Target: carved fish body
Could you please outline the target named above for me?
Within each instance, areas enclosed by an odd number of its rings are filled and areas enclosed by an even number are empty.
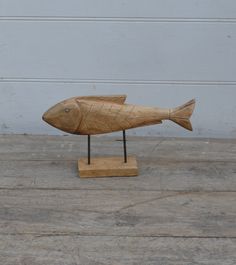
[[[63,131],[74,134],[89,135],[100,134],[124,130],[148,125],[159,124],[164,120],[171,120],[183,127],[189,130],[193,130],[189,119],[193,112],[195,105],[195,100],[192,100],[180,107],[172,109],[156,108],[127,104],[125,104],[126,96],[124,95],[114,95],[112,96],[99,96],[75,97],[65,100],[57,104],[44,113],[43,120],[55,127]]]

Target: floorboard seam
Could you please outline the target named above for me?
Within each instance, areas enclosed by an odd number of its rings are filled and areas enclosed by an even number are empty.
[[[194,236],[174,235],[122,235],[116,234],[118,235],[110,234],[86,234],[74,232],[68,233],[41,233],[43,234],[37,233],[32,233],[28,232],[30,233],[0,233],[0,236],[25,236],[29,236],[29,235],[37,237],[60,237],[58,236],[65,237],[71,236],[88,237],[116,237],[135,238],[171,238],[176,239],[180,238],[187,239],[236,239],[236,236]]]
[[[24,191],[37,190],[42,191],[40,190],[47,191],[118,191],[124,191],[131,192],[129,191],[146,192],[171,192],[179,194],[188,194],[186,193],[194,194],[198,194],[203,193],[201,194],[212,193],[236,193],[236,190],[157,190],[151,189],[153,190],[141,189],[97,189],[77,188],[42,188],[38,187],[34,188],[35,187],[20,188],[16,188],[0,187],[0,190],[20,191]]]

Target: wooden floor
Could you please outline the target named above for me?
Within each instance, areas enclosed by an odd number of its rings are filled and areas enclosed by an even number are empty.
[[[128,138],[127,144],[129,154],[137,154],[140,171],[140,176],[126,178],[122,177],[91,179],[79,179],[77,172],[77,158],[86,155],[86,137],[34,136],[1,135],[0,140],[0,265],[7,265],[109,265],[176,265],[205,264],[209,265],[236,264],[236,140],[192,139]],[[92,137],[92,155],[122,155],[122,143],[119,138]]]

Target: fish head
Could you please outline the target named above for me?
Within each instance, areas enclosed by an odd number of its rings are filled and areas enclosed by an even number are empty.
[[[73,98],[58,103],[45,112],[42,117],[43,120],[52,126],[65,132],[75,134],[78,127],[80,123],[81,117],[79,106],[75,99]]]

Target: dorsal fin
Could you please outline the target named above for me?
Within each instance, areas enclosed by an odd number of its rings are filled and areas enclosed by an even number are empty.
[[[102,96],[98,95],[100,96],[85,96],[77,97],[78,100],[85,100],[98,101],[102,101],[111,102],[119,104],[124,104],[125,101],[127,96],[125,95],[106,95]]]

